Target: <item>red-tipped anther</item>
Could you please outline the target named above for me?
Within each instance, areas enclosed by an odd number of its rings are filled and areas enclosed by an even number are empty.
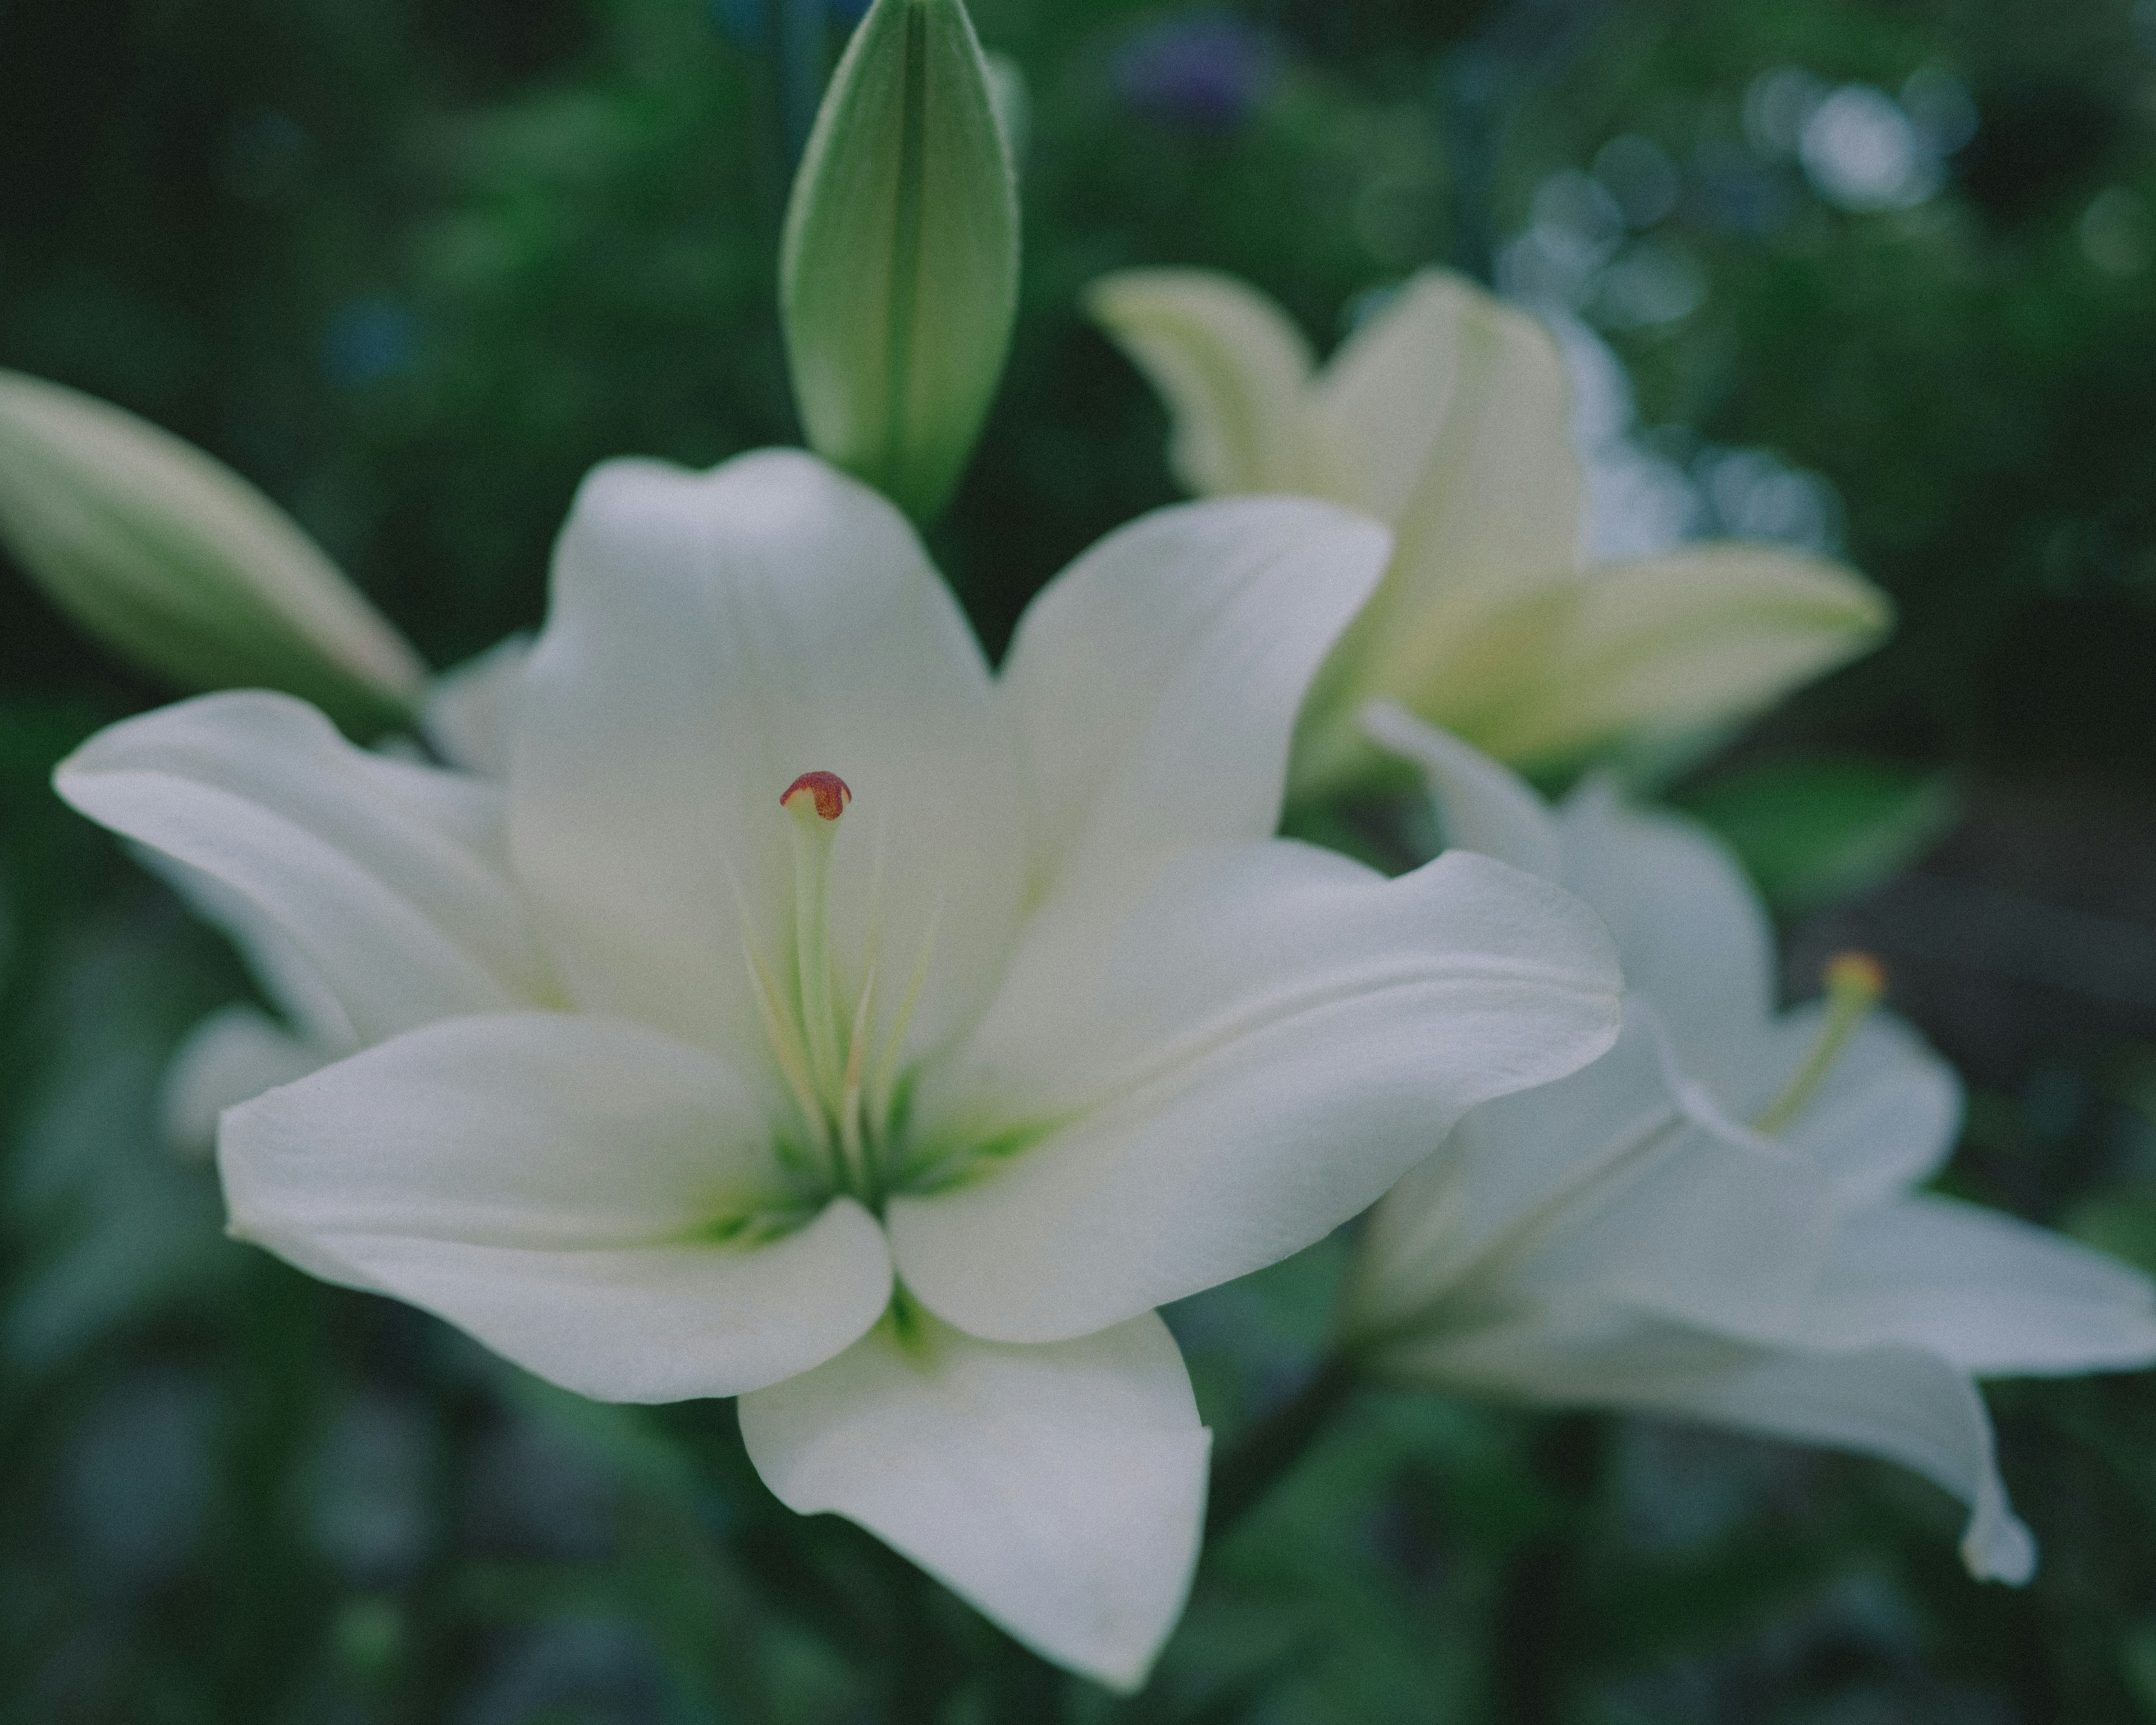
[[[836,774],[827,771],[815,771],[802,774],[788,787],[780,799],[782,808],[792,809],[797,798],[804,795],[814,796],[815,814],[824,822],[838,822],[852,799],[852,793],[845,782]]]

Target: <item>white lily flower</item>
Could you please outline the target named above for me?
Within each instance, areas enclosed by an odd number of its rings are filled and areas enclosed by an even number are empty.
[[[1384,535],[1324,505],[1265,499],[1165,511],[1104,541],[1034,602],[997,677],[901,516],[813,458],[777,451],[696,475],[649,461],[608,464],[587,480],[558,547],[551,617],[524,675],[506,786],[366,755],[299,702],[259,693],[207,697],[113,727],[62,765],[59,788],[82,812],[218,879],[276,922],[341,1009],[360,1052],[224,1115],[218,1152],[234,1230],[321,1276],[420,1304],[552,1382],[608,1400],[737,1395],[749,1453],[783,1502],[860,1521],[1048,1656],[1124,1689],[1140,1682],[1178,1610],[1198,1548],[1208,1445],[1178,1354],[1153,1307],[1285,1256],[1374,1200],[1470,1106],[1572,1071],[1614,1040],[1619,982],[1605,934],[1568,894],[1505,865],[1463,854],[1391,881],[1339,856],[1275,839],[1294,718],[1311,675],[1383,567]]]
[[[272,917],[210,875],[146,850],[142,857],[202,917],[230,938],[275,1012],[238,1002],[210,1013],[184,1037],[167,1063],[158,1108],[167,1142],[182,1154],[207,1158],[213,1148],[218,1122],[223,1111],[357,1051],[360,1045],[336,998]],[[508,745],[530,639],[516,634],[467,663],[429,679],[418,706],[418,730],[436,756],[452,767],[499,781],[506,776]],[[393,755],[413,747],[407,739],[393,738],[383,747]]]
[[[1399,546],[1390,572],[1314,685],[1295,758],[1297,796],[1335,790],[1368,773],[1375,762],[1359,727],[1367,700],[1389,697],[1512,764],[1534,768],[1574,762],[1621,742],[1663,743],[1742,718],[1878,642],[1892,615],[1885,596],[1845,567],[1761,544],[1702,544],[1639,562],[1583,566],[1583,480],[1568,432],[1568,393],[1558,346],[1543,326],[1450,272],[1426,270],[1405,285],[1320,371],[1301,334],[1274,303],[1235,279],[1206,270],[1146,270],[1111,275],[1091,290],[1092,312],[1159,390],[1173,417],[1172,465],[1185,486],[1201,495],[1291,491],[1335,501],[1394,526]]]
[[[1560,881],[1602,914],[1616,939],[1627,980],[1625,1034],[1609,1055],[1565,1081],[1480,1107],[1378,1207],[1361,1243],[1342,1331],[1373,1370],[1404,1379],[1523,1401],[1659,1412],[1877,1455],[1927,1475],[1972,1507],[1962,1554],[1975,1575],[2020,1583],[2034,1571],[2035,1543],[2008,1506],[1976,1378],[2139,1368],[2156,1360],[2156,1287],[2112,1260],[2017,1219],[1915,1189],[1951,1153],[1962,1110],[1958,1081],[1906,1024],[1871,1009],[1885,985],[1876,963],[1851,954],[1830,968],[1825,1001],[1776,1014],[1772,930],[1754,892],[1719,845],[1681,819],[1623,808],[1607,783],[1592,780],[1553,811],[1502,766],[1395,707],[1368,715],[1373,737],[1423,770],[1450,840]]]

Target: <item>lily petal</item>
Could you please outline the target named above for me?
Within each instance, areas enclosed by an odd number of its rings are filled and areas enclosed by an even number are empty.
[[[206,1158],[214,1147],[219,1116],[228,1108],[314,1072],[343,1053],[306,1041],[280,1025],[256,1007],[239,1003],[209,1014],[189,1032],[171,1058],[160,1086],[159,1112],[167,1140],[176,1147]]]
[[[1472,1322],[1471,1277],[1478,1264],[1488,1266],[1493,1280],[1508,1275],[1573,1203],[1598,1190],[1614,1164],[1651,1154],[1681,1124],[1653,1033],[1630,1012],[1611,1051],[1571,1076],[1482,1105],[1460,1122],[1436,1153],[1406,1175],[1373,1210],[1361,1230],[1343,1311],[1345,1332],[1360,1346],[1437,1313],[1459,1311]]]
[[[834,855],[834,950],[865,971],[870,929],[880,929],[884,968],[901,983],[934,935],[933,960],[913,1032],[924,1046],[976,1009],[1007,952],[1022,887],[1022,811],[1012,750],[995,717],[988,668],[963,618],[901,515],[867,488],[803,454],[767,450],[699,475],[648,460],[607,463],[585,480],[557,552],[551,615],[526,671],[524,714],[511,773],[512,839],[520,873],[578,1004],[633,1018],[704,1047],[761,1050],[764,1033],[744,943],[766,952],[775,973],[793,928],[792,867],[781,795],[804,772],[829,771],[850,783],[855,803]]]
[[[1172,415],[1170,467],[1186,488],[1199,495],[1311,491],[1312,445],[1306,432],[1306,393],[1313,365],[1308,343],[1274,303],[1230,275],[1196,270],[1137,270],[1113,274],[1095,283],[1086,295],[1087,309],[1158,392]]]
[[[1912,1468],[1970,1505],[1961,1552],[1973,1575],[2020,1584],[2035,1569],[2035,1542],[2011,1510],[1997,1467],[1989,1417],[1967,1374],[1922,1347],[1884,1345],[1845,1352],[1754,1346],[1700,1327],[1602,1307],[1565,1315],[1539,1314],[1455,1343],[1430,1343],[1421,1362],[1396,1361],[1394,1368],[1411,1378],[1428,1371],[1451,1387],[1470,1386],[1548,1406],[1584,1405],[1685,1417],[1774,1437],[1874,1455]]]
[[[357,1052],[362,1045],[335,993],[281,928],[252,901],[223,881],[145,845],[133,846],[136,860],[172,889],[196,915],[225,934],[237,949],[270,1004],[285,1014],[305,1040],[322,1049],[327,1060]]]
[[[1161,510],[1109,536],[1056,579],[1026,612],[1001,676],[1002,704],[1024,752],[1031,794],[1037,894],[1095,870],[1122,870],[1132,853],[1268,838],[1278,826],[1294,718],[1321,660],[1381,575],[1389,547],[1382,529],[1330,506],[1301,500],[1250,498]]]
[[[1547,805],[1521,777],[1466,742],[1428,723],[1393,701],[1373,701],[1363,711],[1363,726],[1372,741],[1418,768],[1434,800],[1445,845],[1479,852],[1553,882],[1563,879],[1558,829]]]
[[[383,758],[349,745],[317,711],[288,696],[247,691],[209,696],[155,711],[101,732],[60,764],[54,778],[59,794],[84,814],[223,883],[279,928],[335,996],[360,1040],[372,1042],[445,1017],[546,1002],[551,986],[528,938],[521,905],[503,865],[500,793],[474,778]]]
[[[776,1497],[798,1512],[837,1512],[869,1528],[1043,1655],[1127,1694],[1142,1685],[1182,1607],[1199,1553],[1209,1447],[1180,1356],[1163,1323],[1150,1312],[1101,1333],[1050,1346],[1015,1347],[978,1341],[918,1313],[885,1322],[844,1354],[814,1371],[741,1399],[741,1429],[752,1461]]]
[[[1782,1142],[1814,1159],[1851,1203],[1875,1203],[1927,1178],[1947,1162],[1959,1133],[1964,1098],[1958,1076],[1911,1027],[1890,1014],[1875,1012],[1852,1034],[1815,1098],[1781,1136]],[[1797,1070],[1820,1035],[1824,1009],[1815,1002],[1782,1015],[1763,1042],[1760,1073],[1734,1100],[1753,1115],[1763,1109]]]
[[[1772,547],[1732,543],[1698,547],[1651,562],[1594,569],[1582,583],[1564,628],[1549,644],[1536,681],[1518,692],[1510,711],[1479,716],[1475,736],[1484,747],[1518,764],[1557,763],[1585,755],[1623,735],[1671,737],[1750,715],[1789,691],[1877,644],[1892,622],[1892,604],[1880,590],[1840,565]]]
[[[506,781],[525,670],[533,645],[529,634],[517,634],[433,680],[421,711],[421,726],[429,741],[444,759],[465,770],[496,781]]]
[[[1811,1311],[1811,1329],[1823,1344],[1849,1347],[1888,1341],[1912,1342],[1977,1375],[2048,1375],[2141,1368],[2156,1361],[2156,1285],[2112,1259],[2013,1217],[1938,1196],[1922,1194],[1873,1206],[1850,1217]]]
[[[1544,588],[1568,588],[1578,567],[1582,482],[1568,434],[1569,392],[1554,339],[1538,322],[1450,273],[1429,271],[1414,280],[1342,350],[1321,379],[1320,439],[1335,452],[1342,488],[1331,493],[1394,526],[1399,542],[1389,578],[1342,646],[1340,671],[1354,665],[1361,694],[1390,693],[1414,701],[1426,667],[1468,638],[1481,620]]]
[[[1402,527],[1404,544],[1462,562],[1455,579],[1514,566],[1564,571],[1573,564],[1582,485],[1568,429],[1568,387],[1556,342],[1538,320],[1496,300],[1461,275],[1431,270],[1414,276],[1342,345],[1319,379],[1319,422],[1344,450],[1340,499]],[[1475,551],[1502,546],[1507,555],[1476,557]],[[1453,467],[1461,455],[1472,465],[1472,474]]]
[[[490,1348],[548,1380],[601,1400],[654,1401],[733,1394],[767,1384],[833,1358],[867,1330],[890,1297],[889,1259],[875,1221],[850,1199],[836,1199],[805,1226],[759,1245],[758,1222],[799,1201],[742,1081],[711,1057],[624,1023],[542,1014],[455,1020],[411,1033],[228,1112],[218,1154],[234,1230],[317,1274],[388,1293],[449,1319]]]
[[[955,1189],[892,1203],[886,1222],[906,1286],[930,1308],[973,1333],[1009,1341],[1045,1341],[1086,1333],[1283,1258],[1367,1206],[1436,1145],[1475,1103],[1565,1076],[1609,1048],[1617,1032],[1619,978],[1606,937],[1589,912],[1563,891],[1486,858],[1456,851],[1394,882],[1332,854],[1276,842],[1185,855],[1161,868],[1137,905],[1103,882],[1096,898],[1060,901],[1039,917],[983,1030],[948,1069],[924,1079],[916,1111],[925,1140],[963,1145],[1031,1139],[1025,1153]]]
[[[1678,817],[1625,807],[1609,781],[1597,777],[1586,782],[1557,812],[1563,868],[1558,879],[1604,918],[1616,943],[1629,989],[1653,1005],[1690,1074],[1717,1096],[1745,1097],[1770,1050],[1768,1029],[1774,1002],[1774,937],[1771,924],[1738,865],[1707,831]],[[1794,1065],[1773,1077],[1777,1089]]]
[[[1411,1173],[1379,1207],[1363,1243],[1349,1330],[1367,1346],[1432,1323],[1458,1332],[1527,1306],[1596,1303],[1651,1312],[1763,1341],[1791,1337],[1831,1250],[1841,1213],[1828,1180],[1804,1158],[1702,1109],[1704,1099],[1675,1066],[1652,1008],[1628,995],[1624,1030],[1611,1052],[1569,1078],[1482,1105],[1459,1125],[1433,1162]]]

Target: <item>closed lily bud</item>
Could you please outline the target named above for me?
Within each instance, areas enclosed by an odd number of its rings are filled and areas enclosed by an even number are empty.
[[[138,665],[192,690],[261,685],[305,696],[357,731],[377,730],[411,715],[428,674],[413,649],[359,594],[304,531],[254,487],[203,452],[126,411],[61,385],[0,370],[0,541],[51,598],[90,634]]]
[[[993,98],[991,75],[961,0],[876,0],[852,40],[828,90],[793,192],[781,262],[781,300],[792,379],[808,443],[821,455],[879,488],[919,521],[932,518],[949,498],[978,438],[1006,356],[1017,303],[1019,213],[1010,146]]]

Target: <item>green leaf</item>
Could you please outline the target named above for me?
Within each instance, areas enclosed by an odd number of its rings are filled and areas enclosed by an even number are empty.
[[[1676,799],[1682,808],[1714,829],[1735,851],[1778,913],[1799,915],[1865,893],[1902,871],[1946,834],[1960,815],[1961,797],[1953,776],[1855,757],[1816,757],[1781,759],[1723,773]]]
[[[1019,213],[1010,149],[992,95],[991,75],[961,0],[876,0],[854,37],[828,90],[793,192],[781,261],[781,306],[794,392],[808,441],[817,453],[883,490],[920,522],[933,518],[950,497],[978,436],[1003,367],[1016,313]]]

